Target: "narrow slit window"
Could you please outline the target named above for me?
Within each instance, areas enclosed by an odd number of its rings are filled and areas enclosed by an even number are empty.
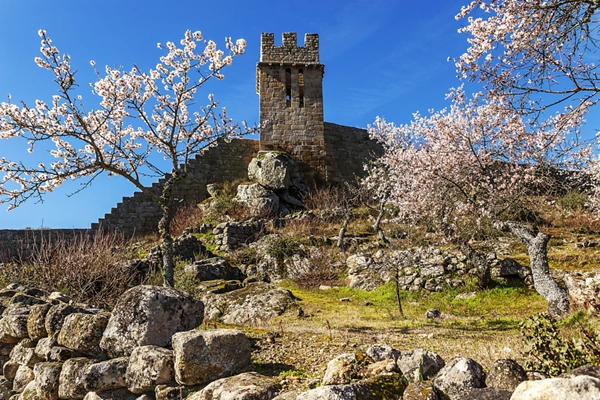
[[[290,106],[291,104],[291,72],[290,68],[287,68],[285,72],[285,81],[286,101],[286,106]]]
[[[304,107],[304,76],[302,68],[301,70],[300,68],[298,77],[299,89],[299,107],[302,108]]]

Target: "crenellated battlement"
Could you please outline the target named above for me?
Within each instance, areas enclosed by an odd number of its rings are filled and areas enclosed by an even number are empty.
[[[283,63],[308,65],[313,64],[320,64],[319,57],[319,38],[318,34],[305,34],[304,41],[304,46],[297,46],[297,34],[294,32],[287,32],[282,34],[282,46],[275,46],[274,33],[262,33],[261,40],[261,46],[260,63]]]

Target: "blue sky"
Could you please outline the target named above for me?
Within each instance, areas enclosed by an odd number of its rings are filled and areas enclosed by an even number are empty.
[[[231,117],[254,124],[258,122],[258,97],[255,92],[255,65],[259,58],[260,32],[273,32],[279,45],[282,32],[297,32],[301,45],[305,33],[320,34],[321,62],[325,64],[324,89],[325,121],[364,128],[379,116],[399,124],[409,122],[413,112],[446,106],[444,97],[450,87],[459,86],[453,64],[446,59],[460,55],[467,47],[466,36],[456,33],[462,22],[457,22],[453,17],[468,0],[432,0],[425,2],[402,0],[349,0],[261,1],[235,0],[220,3],[199,1],[107,0],[94,2],[86,0],[25,0],[0,2],[0,102],[10,93],[14,101],[24,100],[30,103],[37,98],[48,101],[56,91],[50,73],[36,66],[33,60],[39,53],[38,29],[45,29],[61,52],[70,54],[80,86],[85,90],[94,77],[89,62],[92,58],[99,67],[106,65],[130,68],[134,63],[144,70],[154,67],[163,52],[157,49],[156,42],[179,41],[186,29],[200,30],[206,39],[212,39],[223,49],[225,36],[245,39],[248,43],[246,54],[235,59],[233,65],[225,70],[225,80],[210,82],[200,96],[213,93],[222,106],[226,106]],[[46,196],[44,203],[28,202],[7,213],[5,204],[0,206],[0,229],[51,227],[56,228],[87,227],[108,212],[123,197],[133,194],[134,186],[119,177],[99,179],[90,187],[71,197],[66,196],[78,189],[78,183],[70,184]],[[15,160],[25,155],[25,149],[0,140],[0,155]]]

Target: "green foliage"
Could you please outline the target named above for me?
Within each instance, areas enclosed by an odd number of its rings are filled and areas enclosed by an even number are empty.
[[[521,333],[525,339],[525,346],[523,353],[526,358],[524,365],[527,368],[555,376],[581,366],[589,364],[599,365],[600,361],[600,337],[598,333],[586,318],[584,312],[580,312],[561,324],[547,313],[536,314],[520,323]],[[569,337],[566,331],[569,325],[573,325],[578,337]]]
[[[557,199],[557,204],[565,210],[573,211],[580,210],[584,208],[589,199],[587,194],[578,190],[574,189],[569,191],[564,195]]]
[[[302,251],[302,246],[300,242],[292,238],[285,236],[272,236],[266,241],[264,250],[266,254],[278,260],[282,261],[285,257],[294,255]]]

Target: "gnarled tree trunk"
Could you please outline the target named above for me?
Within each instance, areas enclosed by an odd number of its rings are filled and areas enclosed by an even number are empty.
[[[461,252],[465,255],[471,264],[476,267],[477,282],[477,286],[478,290],[484,290],[489,288],[491,283],[491,272],[489,263],[487,259],[482,255],[476,251],[467,243],[460,243],[460,248]]]
[[[560,287],[550,274],[547,255],[547,244],[550,238],[547,234],[539,232],[536,234],[529,228],[513,221],[509,221],[504,224],[505,228],[519,238],[527,248],[530,259],[530,265],[532,272],[534,287],[538,293],[548,301],[548,310],[549,314],[556,317],[564,315],[569,312],[569,302],[568,291],[564,288]]]

